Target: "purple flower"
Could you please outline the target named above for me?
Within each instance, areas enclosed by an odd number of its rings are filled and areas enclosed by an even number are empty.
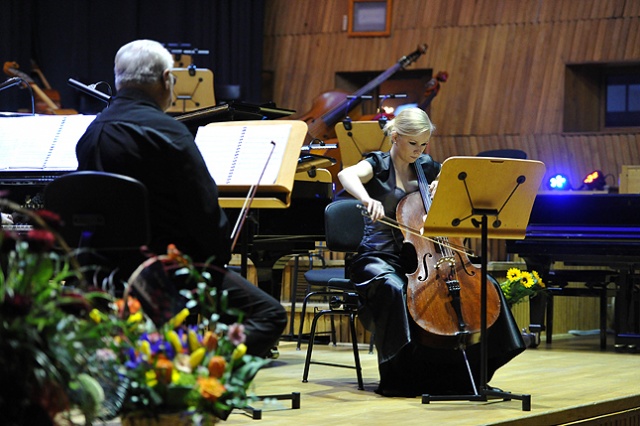
[[[228,337],[232,343],[236,346],[240,344],[245,342],[246,338],[244,325],[237,323],[233,323],[235,324],[230,325],[227,333]]]

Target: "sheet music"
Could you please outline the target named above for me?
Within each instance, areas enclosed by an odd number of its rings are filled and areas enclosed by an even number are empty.
[[[15,171],[25,170],[29,171],[36,170],[74,170],[78,167],[75,152],[77,142],[91,122],[95,119],[95,115],[31,115],[18,117],[4,117],[0,118],[0,169]]]
[[[210,173],[218,185],[252,185],[257,183],[268,159],[272,149],[271,141],[275,142],[275,146],[267,167],[259,184],[274,184],[277,180],[292,126],[289,124],[266,126],[205,126],[198,129],[195,140],[197,145],[201,152]]]

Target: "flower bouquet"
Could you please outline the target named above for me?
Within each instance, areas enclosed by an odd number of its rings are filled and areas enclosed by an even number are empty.
[[[110,345],[103,337],[111,331],[108,324],[96,324],[90,313],[95,309],[107,310],[112,297],[102,291],[90,289],[83,284],[78,264],[68,250],[55,250],[54,245],[63,244],[56,231],[57,216],[47,211],[38,212],[26,211],[9,201],[0,198],[0,206],[18,210],[33,222],[34,228],[23,235],[0,230],[0,384],[0,411],[6,424],[51,424],[57,416],[70,412],[72,408],[79,409],[88,423],[99,415],[104,398],[104,392],[96,377],[104,376],[95,363],[98,352]]]
[[[119,352],[114,360],[119,373],[130,383],[120,412],[124,423],[132,423],[140,419],[158,419],[169,416],[185,424],[212,424],[218,419],[226,419],[232,409],[246,407],[251,400],[248,390],[254,376],[269,360],[246,354],[244,327],[240,322],[227,325],[220,321],[220,312],[227,310],[225,293],[219,294],[211,281],[210,266],[196,267],[187,256],[170,246],[167,255],[152,258],[142,264],[129,280],[129,288],[141,297],[135,298],[127,294],[119,304],[119,312],[126,320],[128,324],[121,338]],[[168,305],[158,298],[158,287],[173,300],[167,302],[177,313],[166,320],[163,314],[166,310],[158,311],[156,307]],[[178,292],[185,305],[181,308],[174,304],[175,299],[170,290],[178,278],[183,284]]]
[[[52,213],[26,210],[12,202],[0,198],[0,206],[22,214],[33,222],[34,228],[24,236],[2,231],[0,236],[0,411],[7,424],[53,424],[62,415],[76,422],[82,418],[87,425],[96,419],[108,419],[120,415],[124,424],[140,419],[155,421],[166,417],[184,424],[212,424],[218,419],[226,419],[232,409],[246,407],[252,399],[248,392],[253,377],[269,360],[247,355],[242,314],[227,307],[225,292],[218,293],[212,278],[213,266],[193,264],[189,258],[170,245],[167,255],[152,257],[142,264],[130,279],[123,298],[119,299],[84,279],[91,266],[80,266],[74,253],[57,233],[58,217]],[[222,313],[238,319],[236,323],[227,324],[220,321]]]
[[[506,280],[500,284],[502,291],[509,306],[512,306],[522,301],[527,297],[532,297],[546,290],[545,285],[539,275],[536,271],[526,272],[528,271],[522,271],[516,268],[510,268],[507,272]]]

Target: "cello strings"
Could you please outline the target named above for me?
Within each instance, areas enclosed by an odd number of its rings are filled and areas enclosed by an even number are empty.
[[[443,243],[443,237],[436,237],[432,238],[428,237],[423,234],[423,229],[418,230],[407,226],[387,217],[384,217],[378,220],[385,225],[409,232],[411,234],[432,242],[438,245],[463,254],[470,255],[474,255],[473,251],[466,248],[466,247],[450,243]],[[364,216],[370,217],[369,213],[363,205],[359,204],[356,207],[359,208]]]

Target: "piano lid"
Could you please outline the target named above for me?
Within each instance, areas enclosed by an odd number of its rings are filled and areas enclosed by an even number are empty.
[[[190,130],[195,135],[199,127],[215,122],[237,121],[258,120],[269,120],[287,117],[296,111],[280,108],[276,108],[272,103],[260,105],[234,101],[226,104],[222,104],[211,107],[196,110],[183,114],[175,116],[176,120],[183,122]]]
[[[578,193],[573,192],[569,193],[542,193],[537,195],[534,202],[528,224],[583,225],[606,225],[625,226],[634,225],[640,227],[640,194],[624,194],[590,193],[586,192]]]
[[[640,194],[617,194],[578,192],[569,193],[548,193],[538,194],[533,205],[526,233],[528,238],[556,238],[561,237],[607,239],[640,239]]]

